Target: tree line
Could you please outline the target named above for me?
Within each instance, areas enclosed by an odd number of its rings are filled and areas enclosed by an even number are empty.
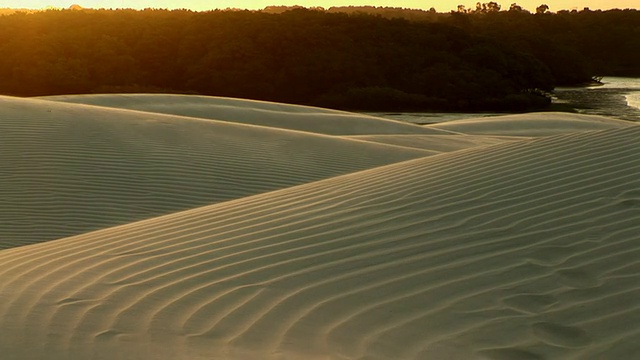
[[[551,103],[547,94],[557,85],[572,85],[588,82],[596,75],[621,75],[640,76],[640,12],[635,10],[591,11],[533,14],[512,8],[508,11],[453,12],[441,14],[428,11],[418,19],[415,10],[407,11],[411,19],[403,18],[397,8],[392,16],[362,11],[342,12],[319,9],[286,9],[282,11],[222,11],[196,12],[185,10],[51,10],[32,13],[20,12],[0,17],[0,94],[26,96],[81,93],[128,92],[174,92],[236,97],[359,110],[523,111],[543,108]]]

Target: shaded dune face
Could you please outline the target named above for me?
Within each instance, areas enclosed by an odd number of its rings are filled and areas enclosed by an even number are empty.
[[[601,116],[551,112],[543,112],[541,113],[522,114],[466,119],[429,125],[431,129],[477,135],[537,137],[608,129],[635,126],[633,122],[618,120]]]
[[[16,359],[483,359],[630,359],[640,351],[640,324],[638,259],[640,226],[640,126],[505,143],[418,159],[235,200],[64,239],[0,251],[0,350]]]
[[[98,94],[96,95],[69,95],[41,97],[45,100],[109,107],[217,120],[296,130],[332,135],[400,134],[448,134],[446,130],[432,129],[402,122],[348,112],[305,106],[284,104],[269,102],[219,97],[163,94]]]
[[[64,237],[206,205],[301,184],[352,172],[424,156],[425,151],[301,132],[215,121],[38,100],[0,97],[0,249]]]
[[[427,151],[432,155],[461,150],[469,148],[488,146],[513,141],[525,140],[527,137],[519,136],[498,136],[476,135],[460,133],[442,135],[438,134],[430,135],[419,134],[395,135],[370,135],[350,136],[355,139],[420,149]]]

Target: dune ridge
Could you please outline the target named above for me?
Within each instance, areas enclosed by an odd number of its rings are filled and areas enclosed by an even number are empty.
[[[502,136],[474,135],[458,133],[459,134],[435,135],[425,135],[421,134],[415,135],[410,134],[404,135],[400,134],[388,135],[366,135],[350,136],[349,138],[405,147],[421,149],[430,152],[432,155],[483,146],[489,146],[511,141],[518,141],[527,139],[526,137],[518,136]]]
[[[640,218],[640,126],[511,142],[416,159],[63,239],[0,251],[0,350],[16,359],[211,359],[623,359],[634,359],[640,351],[640,322],[638,262]]]
[[[40,100],[0,97],[0,236],[0,249],[64,237],[201,206],[296,185],[427,155],[424,151],[297,131],[216,121]]]
[[[428,128],[472,135],[513,136],[535,137],[550,136],[580,132],[619,128],[638,125],[633,122],[614,119],[602,116],[554,112],[542,112],[538,113],[518,114],[465,119],[428,125]]]
[[[44,100],[82,104],[184,116],[289,129],[332,135],[402,134],[445,134],[450,132],[445,130],[433,129],[398,121],[349,112],[306,106],[222,97],[166,94],[97,94],[93,95],[65,95],[40,97]]]

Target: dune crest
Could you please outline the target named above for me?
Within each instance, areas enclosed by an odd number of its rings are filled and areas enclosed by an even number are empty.
[[[512,142],[426,157],[168,215],[69,238],[0,251],[0,351],[20,359],[302,359],[632,359],[640,350],[640,323],[638,259],[640,224],[640,125]]]
[[[632,122],[614,119],[602,116],[552,112],[521,114],[487,117],[466,119],[429,125],[427,127],[434,129],[477,135],[510,136],[539,137],[581,132],[620,128],[637,125]]]
[[[232,122],[304,131],[332,135],[402,134],[446,134],[447,131],[422,127],[417,125],[360,114],[315,107],[221,97],[207,96],[163,94],[97,94],[95,95],[69,95],[41,97],[40,99],[46,100],[134,110]]]
[[[60,238],[201,206],[283,188],[428,155],[424,151],[304,132],[217,121],[41,100],[0,97],[0,249]]]
[[[501,136],[479,135],[473,135],[457,133],[458,134],[436,135],[404,135],[400,134],[390,135],[372,135],[350,136],[350,138],[355,139],[386,144],[406,147],[420,149],[427,151],[434,155],[437,154],[456,151],[471,148],[496,145],[505,142],[526,140],[526,137],[518,136]]]

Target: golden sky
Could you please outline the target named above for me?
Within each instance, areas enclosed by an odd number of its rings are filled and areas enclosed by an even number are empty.
[[[300,5],[308,7],[315,6],[321,6],[327,8],[333,6],[363,5],[401,7],[421,9],[428,9],[433,7],[440,12],[446,12],[456,9],[458,4],[462,4],[468,7],[474,7],[475,1],[471,0],[339,0],[74,0],[0,0],[0,8],[29,8],[38,9],[48,7],[67,8],[73,4],[78,4],[84,7],[93,8],[135,8],[139,9],[148,7],[157,8],[187,8],[200,11],[218,8],[222,9],[230,7],[235,8],[261,9],[269,5]],[[588,7],[593,10],[597,9],[626,8],[640,8],[640,0],[522,0],[518,1],[509,0],[505,1],[496,1],[504,8],[508,8],[512,1],[526,9],[533,10],[542,3],[547,4],[551,11],[581,9]]]

